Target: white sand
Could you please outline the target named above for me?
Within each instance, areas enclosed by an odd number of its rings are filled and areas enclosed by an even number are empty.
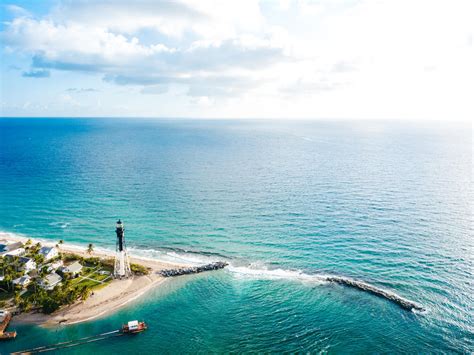
[[[114,280],[102,289],[94,290],[94,294],[89,297],[86,301],[79,301],[70,306],[64,307],[50,315],[46,315],[41,313],[25,313],[15,317],[15,321],[50,326],[61,324],[73,324],[91,320],[111,313],[125,305],[135,300],[154,287],[162,283],[165,279],[156,272],[165,269],[187,266],[187,265],[171,263],[150,259],[131,257],[131,262],[142,265],[151,269],[149,275],[141,276],[134,276],[133,278],[122,280]],[[93,257],[109,258],[114,257],[113,253],[104,251],[94,252],[90,255],[85,252],[85,248],[65,244],[59,246],[60,252],[77,254],[86,257],[95,256]],[[29,238],[19,236],[8,233],[0,233],[0,239],[6,239],[12,241],[20,241],[25,243]],[[31,239],[33,243],[41,242],[43,246],[55,246],[56,243],[48,241]]]

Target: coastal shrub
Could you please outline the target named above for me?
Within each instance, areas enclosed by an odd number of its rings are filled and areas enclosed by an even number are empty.
[[[149,269],[141,265],[132,263],[131,266],[131,270],[133,274],[138,275],[148,275],[149,273]]]
[[[42,306],[42,311],[47,314],[53,313],[55,311],[60,308],[61,304],[58,299],[56,299],[52,297],[46,297],[42,299],[41,308]]]
[[[75,261],[79,259],[79,256],[75,254],[64,253],[63,256],[63,261],[68,262],[70,262]]]
[[[84,262],[90,265],[94,265],[95,266],[101,263],[100,259],[97,257],[90,257],[88,258],[84,258]]]
[[[102,262],[101,260],[103,266],[107,266],[113,269],[114,267],[114,259],[112,258],[104,258],[106,259],[102,259]]]

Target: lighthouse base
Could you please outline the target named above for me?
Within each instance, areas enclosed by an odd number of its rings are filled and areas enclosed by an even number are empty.
[[[120,279],[124,278],[128,278],[132,276],[128,254],[124,251],[117,251],[115,258],[114,271],[114,277]]]

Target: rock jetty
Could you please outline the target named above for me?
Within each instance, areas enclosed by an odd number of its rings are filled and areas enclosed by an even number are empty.
[[[201,266],[189,267],[174,269],[168,269],[162,270],[157,273],[164,277],[171,277],[184,275],[200,273],[202,272],[216,270],[225,268],[229,264],[225,262],[216,262]]]
[[[346,286],[351,287],[367,292],[371,293],[377,296],[385,298],[393,302],[406,310],[410,310],[425,311],[423,307],[412,301],[406,299],[394,293],[360,281],[354,280],[347,278],[334,276],[330,276],[326,278],[327,281],[337,283]]]

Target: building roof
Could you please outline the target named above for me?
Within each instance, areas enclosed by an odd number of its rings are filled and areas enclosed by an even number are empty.
[[[75,262],[67,266],[66,265],[67,272],[76,273],[82,270],[82,265],[78,262],[80,261],[75,261]]]
[[[25,257],[20,256],[19,258],[20,262],[25,264],[31,261],[33,261],[33,262],[35,261],[31,258]]]
[[[50,273],[52,274],[48,274],[43,280],[43,283],[46,283],[51,286],[56,284],[62,280],[62,278],[56,273]]]
[[[12,243],[1,243],[0,246],[0,252],[10,251],[18,248],[23,247],[23,243],[19,242],[14,242]]]
[[[33,259],[26,257],[20,256],[8,255],[9,254],[5,255],[5,258],[9,259],[13,259],[17,256],[20,262],[20,263],[25,264],[31,261],[35,262],[33,260]]]
[[[56,248],[52,247],[49,247],[43,246],[45,247],[42,247],[39,251],[40,254],[44,255],[44,256],[48,254],[54,249]]]
[[[27,275],[23,275],[25,276],[22,276],[14,280],[13,281],[14,284],[18,284],[22,285],[30,281],[31,278]]]
[[[25,249],[22,247],[18,248],[11,250],[2,252],[6,255],[18,255],[23,254],[25,253]]]

